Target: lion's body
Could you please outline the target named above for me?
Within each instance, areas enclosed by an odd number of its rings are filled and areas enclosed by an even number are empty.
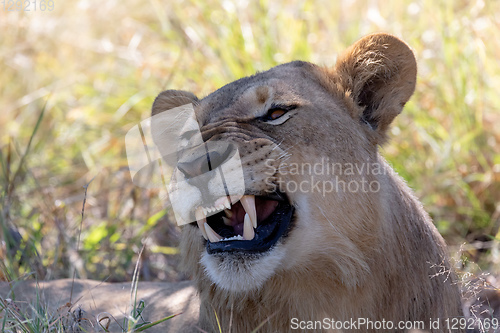
[[[209,332],[218,331],[218,320],[224,332],[249,332],[262,325],[261,332],[286,332],[294,329],[305,330],[308,321],[322,321],[322,325],[308,331],[329,331],[327,320],[354,322],[361,318],[374,322],[391,321],[395,326],[401,321],[423,321],[428,331],[445,332],[445,318],[462,316],[458,286],[447,256],[445,243],[419,202],[405,183],[388,165],[378,152],[378,145],[384,143],[387,128],[414,91],[416,71],[414,56],[404,43],[389,35],[372,35],[357,43],[337,63],[335,69],[326,69],[307,63],[295,62],[279,66],[263,73],[231,83],[201,100],[186,92],[170,91],[162,93],[155,102],[153,113],[191,102],[195,105],[196,115],[204,141],[219,140],[230,142],[237,146],[241,156],[247,194],[259,196],[276,189],[277,184],[285,185],[284,192],[295,210],[289,231],[269,250],[263,253],[234,252],[210,254],[204,247],[205,242],[197,226],[184,226],[181,244],[186,269],[193,274],[201,298],[200,327]],[[291,102],[296,109],[287,112],[283,122],[273,119],[267,122],[259,120],[272,105]],[[340,166],[335,172],[316,172],[315,165]],[[190,194],[183,199],[196,205],[197,191],[189,187]],[[366,326],[353,326],[351,330],[360,332],[379,331]],[[300,190],[292,191],[286,184],[306,184]],[[429,321],[441,319],[439,328],[428,327]],[[335,190],[325,192],[325,187],[315,187],[316,181],[322,185],[334,186]],[[359,189],[362,183],[373,185],[366,191]],[[351,181],[358,185],[357,191],[348,185]],[[405,331],[399,329],[383,331]]]
[[[200,294],[201,301],[200,326],[210,330],[217,326],[215,312],[222,323],[222,327],[229,327],[230,317],[232,321],[233,332],[249,332],[265,321],[262,332],[285,332],[290,330],[292,317],[302,321],[321,321],[326,318],[342,321],[360,318],[382,321],[422,321],[428,324],[430,319],[441,319],[439,332],[443,331],[446,318],[461,316],[460,299],[454,275],[447,260],[445,244],[420,204],[400,177],[391,172],[383,178],[384,188],[380,198],[374,198],[373,206],[360,207],[356,201],[338,217],[333,207],[316,205],[317,198],[311,198],[309,217],[321,226],[312,234],[291,236],[289,241],[295,245],[288,253],[287,261],[297,261],[291,270],[278,271],[259,291],[237,294],[220,289],[209,279],[199,262],[199,252],[195,251],[198,235],[186,228],[182,241],[187,266],[192,271]],[[356,232],[351,240],[332,233],[331,223],[349,225],[355,222],[348,213],[362,210],[379,228]],[[346,249],[350,249],[349,258],[344,258]],[[370,330],[360,329],[362,333]]]

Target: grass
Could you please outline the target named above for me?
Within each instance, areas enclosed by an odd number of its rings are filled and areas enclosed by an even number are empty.
[[[55,311],[43,302],[40,296],[40,289],[37,282],[35,301],[29,304],[28,309],[21,309],[16,304],[15,293],[13,288],[10,289],[14,299],[0,297],[0,316],[2,332],[21,333],[75,332],[97,332],[99,331],[110,332],[110,325],[113,321],[118,323],[117,319],[106,312],[97,314],[95,318],[88,316],[82,308],[76,306],[79,300],[72,302],[73,288],[69,296],[69,302],[61,306]],[[131,298],[130,302],[131,308],[130,314],[124,317],[122,325],[119,325],[123,333],[134,332],[142,332],[163,322],[173,318],[179,314],[175,314],[152,322],[145,321],[143,317],[143,313],[146,307],[145,301],[137,299],[139,276],[140,259],[144,249],[144,246],[139,253],[139,257],[135,267],[131,284]],[[81,214],[83,224],[87,191],[90,181],[85,187],[85,194]],[[26,302],[21,300],[18,304]]]
[[[81,308],[77,306],[78,300],[73,303],[70,301],[55,310],[48,306],[40,297],[40,290],[37,285],[36,292],[36,299],[25,308],[21,308],[16,305],[24,302],[16,302],[14,294],[14,299],[0,297],[0,322],[1,332],[12,333],[27,333],[92,332],[110,332],[110,324],[114,322],[118,323],[117,319],[112,316],[108,313],[100,313],[95,317],[89,315]],[[120,328],[120,332],[126,333],[139,332],[143,332],[163,322],[173,318],[179,314],[168,316],[153,322],[148,322],[144,320],[143,315],[146,305],[143,300],[137,300],[137,278],[132,282],[131,295],[131,310],[129,314],[124,317],[122,325],[118,324]]]
[[[11,284],[11,290],[14,300],[10,299],[5,299],[0,296],[0,307],[2,332],[23,333],[74,332],[97,332],[101,330],[105,332],[110,332],[109,328],[112,321],[118,322],[113,316],[106,312],[98,314],[95,319],[87,315],[85,311],[76,305],[79,300],[72,303],[73,287],[69,296],[69,302],[61,306],[55,311],[45,304],[41,299],[39,286],[37,281],[36,290],[36,300],[29,304],[28,310],[19,308],[16,304],[15,293]],[[139,269],[144,248],[144,245],[139,253],[137,262],[135,266],[131,284],[131,310],[129,315],[123,318],[123,324],[119,325],[122,332],[126,333],[131,332],[142,332],[163,322],[173,318],[179,314],[176,314],[165,317],[154,322],[148,322],[144,320],[143,313],[146,307],[145,301],[137,299],[139,276]],[[81,227],[84,221],[85,207],[87,196],[87,190],[93,179],[83,187],[85,189],[81,213],[80,231],[78,235],[78,241],[76,247],[78,250],[80,243]],[[4,274],[10,280],[10,274]],[[4,272],[10,272],[6,268]],[[36,131],[36,126],[32,137]],[[23,303],[26,301],[19,301]]]
[[[339,52],[365,34],[382,30],[400,36],[414,48],[419,67],[417,91],[391,129],[391,142],[382,148],[382,153],[415,190],[451,247],[467,271],[472,260],[484,271],[499,272],[500,186],[500,66],[497,59],[500,52],[500,3],[496,1],[428,0],[402,1],[355,0],[347,1],[255,1],[173,0],[169,2],[128,0],[103,4],[94,0],[82,0],[77,2],[56,2],[53,12],[0,12],[1,43],[0,60],[4,65],[0,73],[0,203],[0,232],[3,279],[12,280],[34,275],[39,279],[75,277],[112,281],[132,281],[140,249],[144,247],[140,276],[145,280],[177,281],[186,277],[178,271],[177,245],[179,230],[163,206],[164,190],[134,188],[128,173],[124,143],[125,133],[141,120],[147,118],[154,97],[163,89],[182,89],[191,91],[201,97],[235,79],[296,59],[332,66]],[[81,188],[93,178],[87,194],[87,215],[80,234],[80,211],[84,193]]]

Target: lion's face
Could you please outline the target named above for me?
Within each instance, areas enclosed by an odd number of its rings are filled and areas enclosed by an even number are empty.
[[[331,277],[355,281],[355,274],[367,267],[363,253],[369,250],[367,241],[378,231],[374,216],[380,213],[369,208],[378,204],[380,187],[373,169],[378,162],[376,144],[383,140],[385,129],[413,92],[415,72],[413,55],[403,43],[391,39],[398,52],[404,51],[411,60],[408,72],[400,73],[403,66],[383,63],[384,55],[373,52],[360,52],[361,47],[388,52],[381,43],[355,46],[333,71],[303,62],[292,62],[229,84],[201,100],[189,93],[178,91],[167,91],[159,95],[153,107],[154,114],[165,109],[188,103],[193,103],[196,118],[182,130],[180,152],[170,187],[170,198],[177,205],[179,218],[185,221],[196,221],[185,226],[183,240],[195,264],[201,264],[208,278],[221,289],[236,292],[250,292],[263,286],[266,281],[305,269],[312,263],[319,264],[326,252],[336,268]],[[359,68],[359,64],[371,60],[363,57],[373,57],[369,75]],[[397,97],[392,104],[388,104],[384,97],[389,92]],[[202,134],[200,139],[193,134],[193,122]],[[386,108],[383,113],[378,109],[382,104]]]

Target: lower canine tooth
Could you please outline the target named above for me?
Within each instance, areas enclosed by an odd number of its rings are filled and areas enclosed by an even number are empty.
[[[198,226],[201,231],[202,234],[206,241],[208,238],[207,234],[205,230],[206,216],[203,212],[202,208],[200,207],[198,207],[195,212],[195,217],[197,221]]]
[[[248,214],[245,214],[244,220],[244,224],[243,237],[245,240],[251,240],[254,238],[255,234],[255,232],[252,223]]]
[[[213,243],[218,242],[223,238],[215,232],[207,223],[204,224],[208,239]]]

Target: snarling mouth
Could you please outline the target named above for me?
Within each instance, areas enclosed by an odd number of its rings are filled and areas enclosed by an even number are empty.
[[[216,201],[214,207],[197,207],[196,214],[197,224],[206,240],[206,249],[209,254],[224,252],[231,252],[240,251],[252,253],[265,252],[277,243],[279,239],[286,235],[291,226],[294,209],[283,194],[276,193],[270,196],[264,196],[244,195],[239,201],[232,204],[228,197],[222,197]],[[214,215],[206,217],[208,213],[218,212]]]

